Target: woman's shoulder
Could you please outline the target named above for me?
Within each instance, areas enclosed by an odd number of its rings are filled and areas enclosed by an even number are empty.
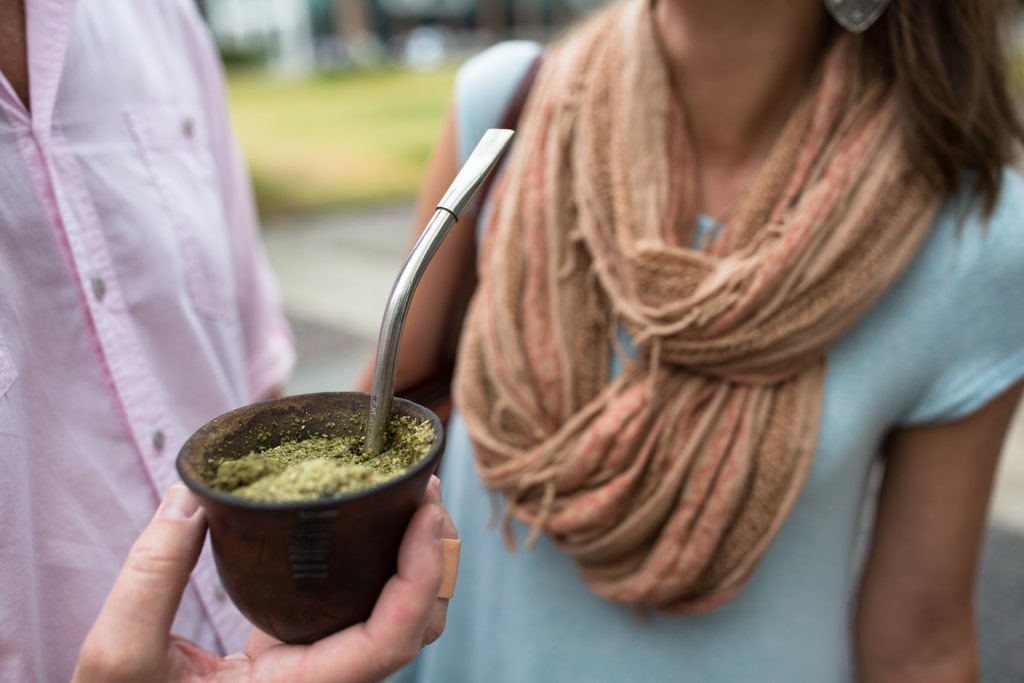
[[[1004,173],[1000,197],[988,215],[964,196],[950,201],[940,210],[930,235],[893,297],[898,313],[922,363],[924,386],[906,418],[911,423],[955,418],[975,410],[1024,375],[1024,179],[1019,171],[1008,168]]]
[[[460,78],[482,73],[486,76],[492,76],[495,72],[510,69],[517,69],[523,62],[527,64],[540,53],[543,48],[539,42],[527,40],[507,40],[492,45],[481,50],[466,60],[460,68]]]
[[[1003,302],[1019,306],[1024,290],[1024,178],[1018,170],[1008,167],[1004,172],[999,198],[990,213],[984,212],[976,200],[972,202],[966,194],[947,202],[937,215],[930,238],[923,248],[921,269],[931,284],[933,293],[940,294],[957,306],[981,305],[986,301],[1001,306]]]
[[[936,232],[945,235],[956,254],[964,277],[986,278],[996,274],[993,269],[1008,268],[1016,278],[1024,278],[1024,177],[1018,169],[1009,167],[1004,170],[1000,195],[991,212],[987,215],[977,206],[963,204],[968,200],[961,198],[949,202],[937,218]]]
[[[1002,190],[1000,197],[986,227],[992,232],[990,246],[998,249],[1002,252],[1004,247],[1009,248],[1010,253],[1002,253],[1003,259],[1011,259],[1016,268],[1017,275],[1024,278],[1024,229],[1024,175],[1021,168],[1011,167],[1004,170]]]
[[[543,49],[540,43],[523,40],[511,40],[495,44],[470,57],[459,69],[456,76],[454,101],[458,134],[458,153],[460,160],[465,160],[485,130],[498,125],[514,94],[518,85],[533,62]]]

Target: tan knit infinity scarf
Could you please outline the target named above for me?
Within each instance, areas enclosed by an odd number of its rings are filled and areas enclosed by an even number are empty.
[[[797,497],[810,469],[817,438],[826,352],[869,308],[909,262],[930,226],[939,198],[907,164],[891,104],[880,88],[854,79],[849,40],[838,39],[813,86],[787,123],[758,178],[720,236],[707,251],[692,250],[694,175],[682,111],[674,98],[652,26],[648,0],[630,0],[602,13],[548,53],[535,83],[484,240],[479,282],[460,348],[455,394],[475,446],[479,471],[487,487],[504,495],[506,513],[547,534],[576,560],[590,589],[607,599],[674,612],[713,608],[734,595],[745,583]],[[630,333],[640,354],[609,382],[612,347],[620,325]]]

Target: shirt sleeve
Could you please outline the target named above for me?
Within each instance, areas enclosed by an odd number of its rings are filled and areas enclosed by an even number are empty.
[[[932,304],[940,314],[937,326],[926,333],[932,337],[919,340],[928,357],[929,376],[922,391],[904,418],[908,424],[948,421],[973,413],[1024,376],[1024,219],[1024,182],[1016,172],[1007,171],[1000,200],[991,217],[983,219],[975,212],[960,220],[964,213],[953,210],[940,220],[948,223],[935,228],[955,231],[956,246],[935,276]]]
[[[249,175],[230,119],[226,98],[226,84],[222,67],[212,37],[191,2],[187,2],[186,19],[190,25],[186,32],[192,43],[192,51],[202,83],[204,102],[210,126],[212,150],[219,175],[226,221],[229,229],[238,295],[239,316],[244,332],[248,361],[249,390],[253,399],[260,399],[283,387],[294,367],[296,356],[293,335],[284,313],[280,288],[269,264],[262,242]]]

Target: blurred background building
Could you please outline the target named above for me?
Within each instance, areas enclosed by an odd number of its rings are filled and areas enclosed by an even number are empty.
[[[342,68],[399,59],[424,68],[453,54],[468,52],[504,38],[523,37],[545,40],[581,14],[600,4],[604,0],[198,0],[228,63],[258,63],[284,73],[300,74],[319,68]]]

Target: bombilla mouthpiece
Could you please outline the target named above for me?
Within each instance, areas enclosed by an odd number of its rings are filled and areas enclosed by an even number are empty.
[[[505,129],[489,129],[485,133],[436,207],[453,213],[457,221],[472,200],[476,192],[495,165],[510,142],[515,132]]]

